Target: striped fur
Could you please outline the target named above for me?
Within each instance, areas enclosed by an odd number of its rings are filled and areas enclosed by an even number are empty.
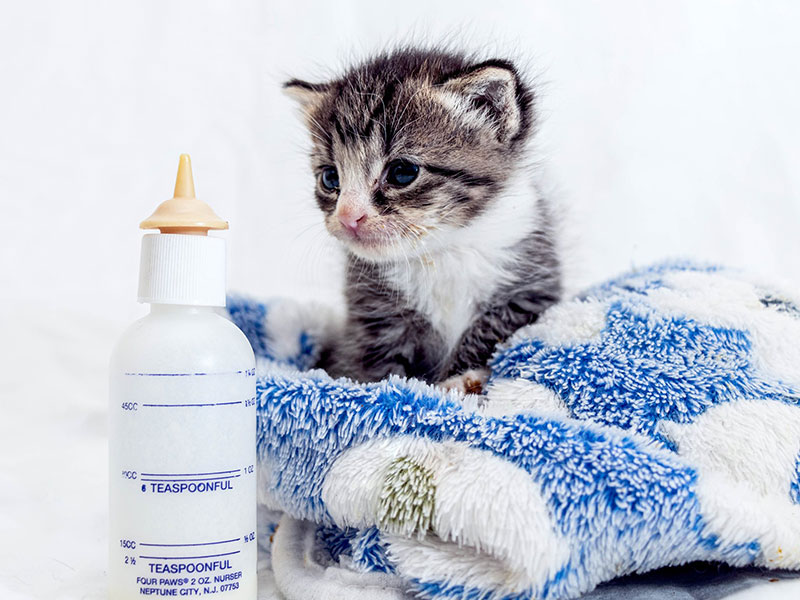
[[[329,351],[323,364],[331,372],[365,381],[378,380],[392,373],[438,382],[469,369],[485,366],[495,347],[517,329],[534,321],[541,311],[560,297],[560,273],[547,203],[538,194],[525,168],[526,150],[534,129],[534,93],[522,80],[513,64],[504,60],[475,61],[466,56],[449,52],[403,49],[375,57],[327,83],[314,84],[292,79],[285,89],[300,102],[313,142],[311,161],[317,180],[315,195],[329,231],[347,247],[347,322],[337,345]],[[392,185],[389,170],[398,159],[419,166],[418,176],[407,186]],[[342,215],[362,215],[357,233],[344,225]],[[322,174],[335,167],[339,186],[331,190]]]

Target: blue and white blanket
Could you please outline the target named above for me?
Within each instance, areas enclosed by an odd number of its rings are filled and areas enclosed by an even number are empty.
[[[627,274],[550,309],[534,324],[520,330],[497,350],[485,394],[464,396],[396,376],[372,385],[332,379],[313,367],[324,339],[336,333],[336,321],[321,309],[285,301],[266,303],[231,297],[228,307],[231,317],[248,336],[260,360],[258,381],[260,495],[277,586],[287,599],[469,598],[480,599],[573,598],[616,576],[699,560],[800,570],[800,294],[759,285],[733,271],[672,262]]]

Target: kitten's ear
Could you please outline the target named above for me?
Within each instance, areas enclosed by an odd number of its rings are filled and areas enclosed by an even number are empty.
[[[304,113],[308,114],[314,110],[327,96],[330,90],[330,84],[316,84],[307,82],[297,79],[293,79],[283,83],[283,88],[285,93],[299,104]]]
[[[462,107],[477,117],[481,118],[494,129],[500,142],[508,142],[521,131],[526,123],[531,100],[530,95],[521,84],[513,65],[506,61],[495,60],[482,63],[456,75],[447,80],[439,88],[446,92],[454,93],[464,101]]]

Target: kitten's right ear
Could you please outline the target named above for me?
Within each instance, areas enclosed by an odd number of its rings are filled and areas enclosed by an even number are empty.
[[[327,96],[330,90],[330,84],[316,84],[307,82],[297,79],[293,79],[284,83],[283,88],[286,94],[298,103],[304,113],[308,114],[318,107]]]

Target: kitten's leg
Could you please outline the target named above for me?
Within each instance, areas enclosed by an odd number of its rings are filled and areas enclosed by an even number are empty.
[[[387,313],[367,319],[352,318],[338,338],[325,352],[318,366],[324,369],[333,377],[345,376],[361,382],[382,380],[391,375],[413,377],[430,382],[436,381],[437,363],[440,341],[419,317],[408,312]]]
[[[343,333],[335,342],[330,360],[336,367],[336,371],[361,381],[377,381],[392,375],[414,377],[430,382],[436,381],[441,370],[440,357],[444,354],[443,341],[425,318],[413,309],[399,291],[387,284],[380,266],[350,256],[348,262],[346,295],[348,310],[347,322]]]
[[[484,386],[490,374],[489,368],[482,368],[480,369],[471,369],[461,374],[449,378],[437,384],[437,386],[447,390],[457,390],[465,394],[481,394]]]

